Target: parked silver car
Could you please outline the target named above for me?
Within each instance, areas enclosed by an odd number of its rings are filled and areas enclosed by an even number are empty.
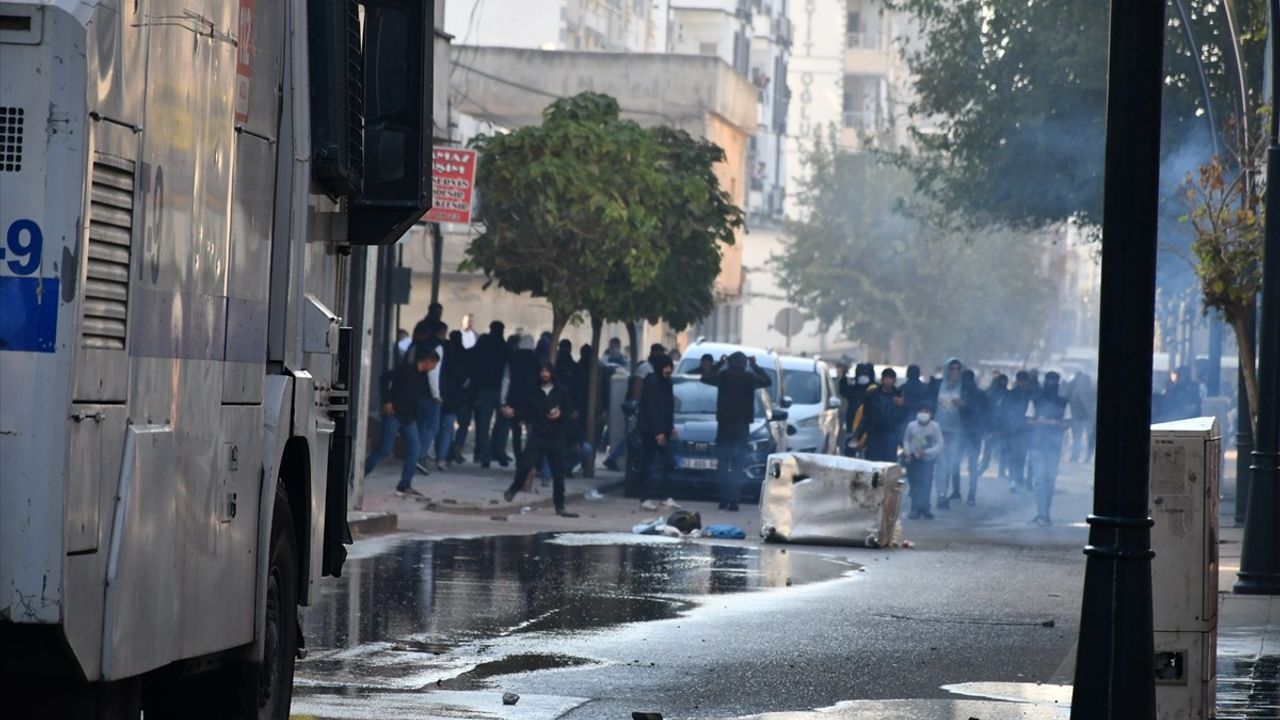
[[[838,452],[840,398],[832,390],[827,362],[813,358],[783,356],[779,360],[782,369],[785,394],[782,405],[788,409],[788,421],[795,431],[790,436],[788,446],[795,452],[834,454]]]

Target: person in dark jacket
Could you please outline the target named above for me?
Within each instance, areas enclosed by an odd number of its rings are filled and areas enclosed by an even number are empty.
[[[718,466],[720,477],[720,509],[735,511],[739,510],[740,486],[744,472],[743,463],[747,454],[749,428],[753,418],[756,389],[771,387],[771,379],[757,364],[754,357],[748,358],[743,352],[734,352],[727,360],[723,358],[709,371],[702,374],[701,382],[718,388],[716,415],[717,425],[716,441]]]
[[[502,497],[509,503],[524,485],[529,475],[545,459],[549,465],[553,480],[553,500],[556,514],[563,517],[578,517],[565,509],[565,475],[566,424],[573,409],[573,403],[566,389],[555,383],[553,364],[541,360],[539,368],[539,386],[525,401],[522,407],[504,406],[502,411],[505,416],[522,418],[528,428],[528,437],[521,455],[517,458],[515,475],[511,484]]]
[[[977,385],[976,376],[973,370],[967,368],[962,371],[961,378],[963,404],[961,408],[962,428],[962,462],[967,468],[969,479],[966,503],[971,506],[975,505],[978,481],[983,473],[981,466],[982,445],[989,423],[989,408],[987,394]]]
[[[659,500],[667,496],[671,472],[675,464],[674,443],[676,435],[674,424],[674,398],[671,378],[674,366],[669,356],[664,355],[654,359],[654,372],[645,378],[642,385],[637,428],[643,445],[645,475],[644,498]]]
[[[444,469],[445,464],[452,465],[455,454],[453,448],[454,437],[463,430],[458,427],[460,417],[468,403],[466,387],[468,383],[467,351],[464,347],[460,331],[449,332],[440,375],[440,388],[442,397],[440,429],[436,444],[437,469]]]
[[[503,378],[511,355],[504,337],[505,325],[499,321],[490,323],[490,332],[480,337],[472,351],[472,373],[471,378],[476,398],[475,413],[475,449],[474,460],[483,467],[488,467],[493,458],[492,437],[495,412],[499,407]]]
[[[853,435],[859,446],[865,449],[865,460],[891,462],[897,461],[897,450],[905,428],[906,407],[902,393],[896,386],[896,371],[886,367],[881,374],[880,384],[872,386],[863,398],[858,427],[854,429]]]
[[[918,364],[912,364],[907,367],[907,379],[900,387],[905,406],[909,412],[913,412],[923,403],[930,400],[930,390],[928,385],[921,380],[921,370]],[[904,421],[904,432],[906,423]]]
[[[1028,446],[1030,439],[1026,411],[1033,397],[1030,375],[1027,371],[1018,371],[1015,376],[1014,386],[1005,393],[1000,407],[999,420],[1005,440],[1000,459],[1000,475],[1008,480],[1010,492],[1016,493],[1029,487],[1026,469]]]
[[[980,463],[980,471],[983,475],[991,465],[994,458],[1002,453],[1005,443],[1005,433],[1003,429],[1001,418],[1003,401],[1008,392],[1008,378],[1004,374],[996,372],[986,392],[987,398],[987,416],[989,420]]]
[[[535,350],[535,342],[531,336],[523,335],[517,341],[509,361],[501,398],[502,404],[517,408],[523,407],[538,386],[538,375],[540,363]],[[518,416],[505,420],[505,424],[509,426],[513,451],[517,459],[522,452],[526,428],[522,419]]]
[[[1071,422],[1070,401],[1059,392],[1060,375],[1051,371],[1045,374],[1043,387],[1028,406],[1026,413],[1031,429],[1030,433],[1029,460],[1032,470],[1036,502],[1036,515],[1031,522],[1042,527],[1051,525],[1050,510],[1060,467],[1064,435]]]
[[[845,447],[845,454],[853,455],[855,444],[852,436],[859,410],[862,406],[862,402],[874,379],[874,366],[870,363],[859,363],[855,366],[853,379],[849,378],[847,371],[839,372],[838,391],[845,402],[844,413],[844,420],[842,424],[842,433],[847,433],[850,440]]]
[[[381,377],[382,411],[382,425],[380,446],[365,461],[364,471],[367,476],[384,459],[392,453],[397,432],[401,435],[404,446],[404,458],[400,481],[396,487],[397,494],[419,496],[423,495],[411,486],[420,452],[419,432],[416,423],[421,392],[429,372],[436,367],[439,357],[432,349],[417,353],[414,361],[403,363]]]

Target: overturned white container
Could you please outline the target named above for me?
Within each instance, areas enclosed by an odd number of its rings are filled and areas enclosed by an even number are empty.
[[[905,472],[897,463],[876,462],[838,456],[804,453],[779,453],[769,457],[760,497],[762,538],[771,542],[782,542],[890,547],[900,543],[898,517]]]

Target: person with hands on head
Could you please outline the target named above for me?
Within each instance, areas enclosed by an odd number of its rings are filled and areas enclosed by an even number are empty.
[[[702,374],[701,382],[718,387],[716,414],[717,425],[716,440],[718,470],[720,475],[719,510],[739,511],[740,488],[744,472],[743,464],[748,450],[749,427],[754,417],[755,394],[758,389],[771,387],[772,380],[758,365],[754,356],[749,358],[739,350],[726,358],[722,357],[719,363]]]
[[[400,481],[396,487],[396,494],[402,497],[407,495],[422,497],[421,493],[411,486],[420,452],[420,434],[416,423],[422,391],[427,381],[427,375],[439,364],[439,355],[433,350],[428,349],[417,353],[412,361],[402,363],[382,376],[382,428],[380,446],[365,460],[364,471],[367,476],[384,459],[392,453],[397,432],[402,437],[404,446],[404,458]]]
[[[573,410],[573,404],[567,390],[556,383],[554,366],[547,360],[541,360],[538,372],[539,386],[525,398],[522,408],[504,405],[501,412],[506,418],[520,418],[528,427],[528,437],[516,463],[516,471],[511,485],[502,496],[509,503],[522,488],[531,471],[536,470],[544,459],[550,467],[553,483],[553,499],[556,514],[562,517],[579,517],[574,513],[568,512],[565,507],[565,493],[566,425]]]

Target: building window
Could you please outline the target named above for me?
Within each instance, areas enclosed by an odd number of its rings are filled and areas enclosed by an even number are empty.
[[[874,126],[881,113],[882,102],[881,77],[870,75],[846,75],[844,79],[843,112],[843,126],[853,128],[866,128]]]
[[[711,42],[703,42],[699,44],[699,54],[706,56],[718,56],[718,50],[717,43]]]
[[[850,0],[847,7],[846,24],[846,47],[850,49],[881,50],[882,38],[880,31],[880,9],[874,6],[873,0]]]

